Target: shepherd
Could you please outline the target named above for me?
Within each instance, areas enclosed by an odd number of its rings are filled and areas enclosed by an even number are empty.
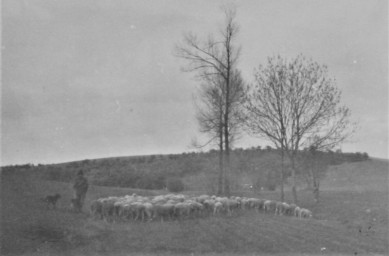
[[[74,182],[73,188],[75,192],[75,202],[74,206],[76,211],[81,212],[82,210],[88,188],[88,182],[86,178],[84,176],[83,170],[80,170],[77,174],[77,175]]]

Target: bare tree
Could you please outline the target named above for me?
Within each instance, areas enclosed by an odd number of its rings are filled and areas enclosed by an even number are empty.
[[[200,96],[203,98],[203,105],[204,109],[198,112],[197,118],[200,124],[201,131],[211,134],[211,138],[217,139],[220,151],[220,161],[221,163],[219,175],[223,181],[223,185],[220,184],[219,193],[224,194],[229,194],[229,182],[228,177],[230,162],[230,151],[232,140],[235,139],[240,127],[239,117],[241,110],[241,102],[244,98],[244,84],[239,71],[236,68],[237,61],[240,53],[240,49],[235,47],[233,42],[239,30],[238,26],[234,20],[236,15],[235,9],[225,9],[224,12],[226,18],[225,24],[221,30],[219,38],[217,39],[210,35],[207,40],[203,41],[198,40],[196,36],[192,34],[186,34],[182,43],[177,45],[175,49],[175,55],[180,58],[187,60],[187,64],[182,70],[192,72],[196,72],[197,77],[203,84],[202,92]]]
[[[269,58],[266,67],[260,66],[255,75],[255,84],[248,96],[247,111],[247,126],[250,132],[271,141],[275,146],[285,152],[291,161],[292,173],[292,190],[294,202],[297,203],[296,182],[296,157],[299,150],[313,146],[316,150],[332,148],[341,143],[353,133],[355,127],[350,121],[350,112],[348,108],[340,105],[341,92],[337,88],[334,81],[327,76],[327,68],[309,60],[300,55],[290,61],[285,60],[280,57]]]

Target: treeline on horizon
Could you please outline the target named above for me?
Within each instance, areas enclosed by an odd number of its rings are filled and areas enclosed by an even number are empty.
[[[213,149],[207,152],[186,152],[178,154],[120,157],[85,160],[56,164],[39,164],[11,165],[2,167],[2,173],[5,174],[16,171],[23,171],[36,172],[42,179],[65,182],[72,182],[79,169],[84,171],[91,184],[95,185],[157,190],[166,189],[173,192],[178,192],[184,190],[200,190],[215,194],[218,168],[218,151]],[[228,174],[232,182],[232,190],[253,189],[260,189],[275,190],[281,183],[280,173],[281,169],[281,151],[270,147],[262,148],[260,146],[247,149],[237,148],[232,151],[231,158],[232,171]],[[337,165],[347,162],[365,161],[369,159],[368,153],[344,153],[339,150],[326,152],[318,151],[314,158],[308,150],[303,150],[298,153],[298,177],[309,189],[311,185],[310,169],[314,159],[316,165],[320,165],[319,172],[320,178],[324,177],[329,166]],[[284,164],[286,172],[283,183],[287,185],[290,174],[290,163],[286,160]]]

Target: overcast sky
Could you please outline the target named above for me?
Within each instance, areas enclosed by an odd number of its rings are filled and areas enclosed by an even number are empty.
[[[223,15],[220,9],[221,4],[234,3],[237,7],[237,21],[241,27],[236,44],[243,46],[239,66],[247,82],[253,81],[253,69],[265,62],[267,57],[278,54],[289,59],[301,53],[307,57],[328,66],[330,76],[336,79],[337,85],[342,91],[342,103],[351,109],[353,119],[359,122],[359,129],[351,141],[342,145],[342,151],[365,152],[372,156],[388,158],[388,10],[387,1],[378,0],[320,1],[307,0],[261,1],[214,1],[202,0],[153,1],[135,0],[131,1],[75,0],[2,0],[2,52],[1,149],[2,165],[29,163],[50,163],[115,156],[179,153],[189,150],[192,138],[205,139],[199,133],[195,118],[193,97],[197,83],[193,78],[193,74],[180,72],[180,67],[185,63],[172,55],[174,45],[181,40],[184,32],[191,31],[204,38],[210,33],[217,33],[223,22]],[[245,147],[270,145],[263,141],[245,137],[235,146]]]

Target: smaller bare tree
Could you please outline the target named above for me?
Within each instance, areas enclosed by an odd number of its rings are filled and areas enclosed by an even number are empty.
[[[318,150],[333,148],[347,139],[354,132],[354,126],[350,121],[350,112],[348,108],[340,105],[341,92],[337,88],[333,79],[328,78],[326,66],[322,66],[299,55],[298,57],[289,61],[285,60],[280,57],[269,58],[266,67],[260,66],[255,75],[255,84],[250,93],[246,104],[247,114],[246,123],[251,133],[259,135],[270,141],[290,158],[292,170],[292,190],[294,202],[297,203],[296,182],[296,158],[300,149],[313,147]]]

